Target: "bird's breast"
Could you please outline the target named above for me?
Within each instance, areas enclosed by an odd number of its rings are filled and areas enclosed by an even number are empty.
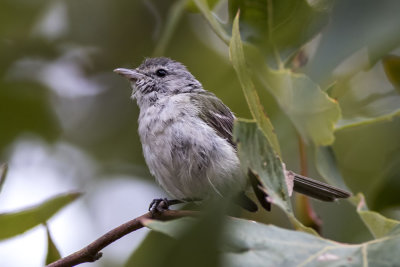
[[[199,117],[197,108],[184,98],[178,98],[164,101],[140,111],[139,122],[139,133],[143,148],[144,157],[151,173],[166,191],[172,196],[178,198],[200,198],[206,195],[224,190],[230,183],[229,187],[234,184],[233,179],[239,174],[239,162],[234,148]],[[237,186],[243,185],[242,181],[236,181]]]

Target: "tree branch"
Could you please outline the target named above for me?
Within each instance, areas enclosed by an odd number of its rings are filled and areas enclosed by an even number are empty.
[[[80,250],[75,252],[48,265],[47,267],[59,267],[74,266],[86,262],[93,262],[101,258],[102,254],[100,251],[105,247],[124,236],[132,232],[144,227],[145,221],[150,220],[155,220],[166,221],[189,216],[195,216],[199,213],[194,211],[180,210],[168,210],[163,212],[153,214],[149,212],[140,216],[117,227],[111,230],[99,238]]]

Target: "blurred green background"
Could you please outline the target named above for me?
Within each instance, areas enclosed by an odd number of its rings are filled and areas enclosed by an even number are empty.
[[[201,14],[187,7],[185,1],[151,0],[122,0],[118,1],[104,0],[1,0],[0,8],[0,162],[9,162],[9,173],[0,196],[0,211],[12,211],[35,204],[61,192],[78,190],[86,193],[79,201],[50,221],[49,226],[57,246],[64,255],[77,250],[105,231],[145,212],[150,201],[163,194],[154,183],[145,165],[137,132],[138,107],[130,98],[131,89],[126,81],[111,71],[118,67],[135,67],[156,52],[184,63],[205,88],[213,92],[240,117],[251,117],[238,80],[229,60],[228,47],[217,37]],[[342,119],[338,122],[332,147],[339,168],[346,183],[353,193],[364,192],[369,207],[392,218],[400,219],[400,114],[399,75],[398,66],[400,51],[400,5],[398,1],[343,1],[286,1],[283,14],[306,11],[295,8],[299,3],[311,5],[317,12],[312,23],[288,23],[286,30],[301,28],[301,34],[287,37],[284,31],[276,38],[282,47],[281,56],[291,62],[292,52],[307,43],[303,50],[308,61],[295,71],[305,73],[338,101],[342,110]],[[370,238],[352,206],[346,202],[330,204],[314,202],[316,211],[324,223],[323,235],[338,241],[359,242]],[[271,95],[256,82],[261,101],[276,130],[287,167],[295,171],[300,171],[297,131]],[[46,247],[43,234],[33,234],[31,230],[12,245],[13,240],[0,242],[0,257],[9,267],[27,263],[10,252],[18,248],[31,251],[29,265],[40,266],[43,262]],[[105,250],[104,259],[90,266],[115,266],[123,264],[140,240],[115,242],[113,250]],[[245,215],[255,219],[288,227],[287,219],[276,209],[267,214]],[[307,152],[310,177],[320,177],[315,167],[314,147],[310,143]],[[227,0],[216,4],[216,11],[222,19],[229,20]],[[242,39],[254,41],[251,23],[243,25]],[[166,26],[175,15],[176,20],[165,36]],[[229,1],[238,5],[242,5],[247,1]],[[385,60],[391,54],[393,61]],[[23,241],[29,235],[31,242]]]

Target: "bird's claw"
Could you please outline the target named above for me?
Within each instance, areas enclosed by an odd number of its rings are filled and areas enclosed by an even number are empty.
[[[153,214],[157,213],[161,213],[167,210],[169,210],[169,202],[167,198],[159,198],[157,199],[153,199],[149,206],[149,211]]]

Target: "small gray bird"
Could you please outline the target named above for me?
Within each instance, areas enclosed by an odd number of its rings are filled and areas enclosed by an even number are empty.
[[[130,80],[133,91],[131,99],[136,99],[140,109],[139,122],[139,133],[143,149],[144,157],[150,171],[160,185],[175,200],[155,199],[149,207],[154,211],[161,210],[159,203],[164,204],[163,208],[168,208],[168,205],[183,201],[200,200],[218,196],[222,197],[233,192],[237,193],[237,200],[240,205],[250,211],[256,211],[258,206],[243,194],[248,184],[246,175],[242,172],[236,150],[236,146],[232,139],[232,130],[235,117],[229,108],[218,98],[212,93],[205,90],[199,81],[188,71],[184,65],[168,58],[147,58],[137,69],[130,69],[118,68],[113,71]],[[318,199],[326,201],[349,197],[350,193],[312,179],[292,173],[294,177],[294,190]],[[265,193],[260,190],[258,186],[251,183],[262,206],[268,210],[271,209]]]

